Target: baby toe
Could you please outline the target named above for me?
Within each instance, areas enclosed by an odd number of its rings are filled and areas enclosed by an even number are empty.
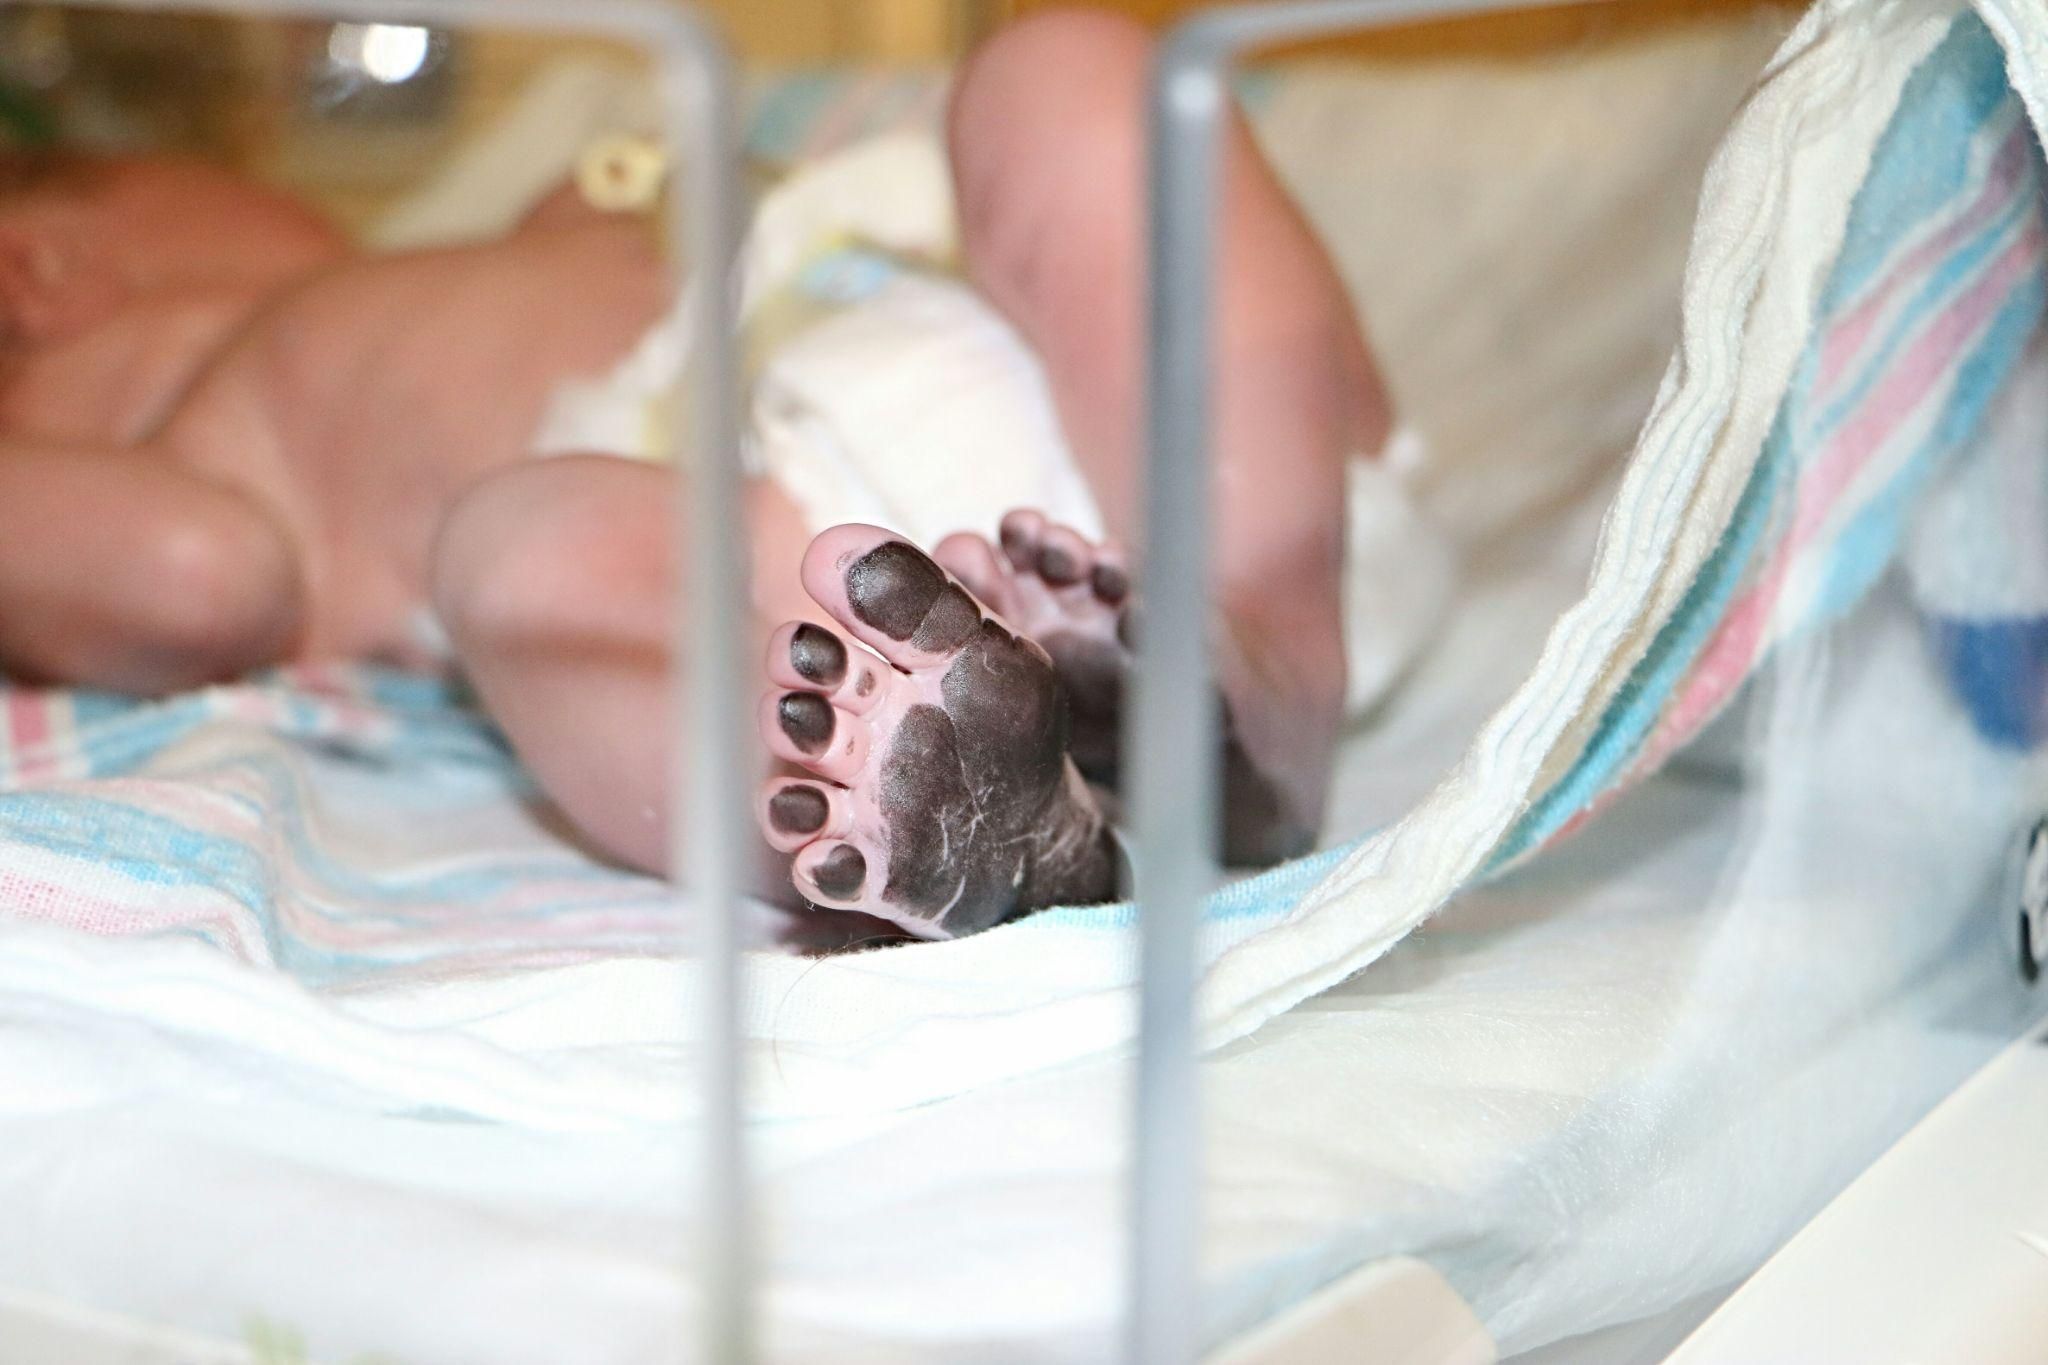
[[[835,633],[805,621],[790,628],[779,657],[787,663],[792,686],[813,688],[829,695],[844,682],[848,669],[849,651],[844,643]]]
[[[1087,540],[1070,527],[1055,524],[1047,527],[1039,543],[1037,573],[1049,586],[1061,588],[1083,583],[1089,578],[1094,564],[1093,548]]]
[[[1040,544],[1048,523],[1042,513],[1029,509],[1017,509],[1006,514],[999,525],[999,540],[1003,553],[1018,571],[1037,573]]]
[[[765,837],[772,847],[787,853],[817,839],[838,837],[849,827],[850,817],[844,790],[805,780],[784,778],[764,784],[756,812]]]
[[[1128,568],[1121,551],[1117,547],[1105,545],[1097,549],[1089,578],[1090,587],[1095,597],[1105,605],[1118,608],[1129,598],[1131,585]]]
[[[817,904],[844,909],[865,908],[869,861],[861,849],[851,842],[818,839],[796,854],[792,867],[792,880],[800,895]]]
[[[952,574],[976,597],[1000,613],[1007,610],[1005,602],[1008,575],[994,548],[984,536],[971,532],[958,532],[944,538],[934,549],[933,558],[943,568]]]
[[[763,698],[758,716],[761,733],[771,753],[829,779],[842,782],[850,780],[865,764],[869,744],[866,724],[857,715],[835,708],[827,698],[813,691],[772,691]]]
[[[900,538],[872,526],[848,525],[829,529],[815,538],[805,554],[800,573],[806,590],[839,624],[890,662],[906,670],[938,665],[973,639],[985,618],[981,604],[927,555]]]
[[[864,715],[880,698],[887,667],[866,650],[849,644],[834,632],[810,622],[789,622],[778,628],[769,640],[766,663],[766,675],[774,685],[785,690],[817,692],[831,700],[836,707]]]

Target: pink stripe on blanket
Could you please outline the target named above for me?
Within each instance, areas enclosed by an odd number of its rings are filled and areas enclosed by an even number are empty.
[[[346,680],[345,674],[310,666],[297,666],[285,671],[268,685],[228,687],[209,694],[216,717],[286,734],[310,732],[324,737],[374,742],[391,736],[396,724],[390,715]]]
[[[1848,363],[1865,348],[1869,335],[1890,302],[1904,286],[1921,281],[1934,264],[1952,252],[1963,239],[1976,232],[2011,203],[2023,179],[2028,179],[2035,153],[2028,124],[2019,122],[1994,154],[1981,193],[1963,214],[1892,267],[1868,296],[1841,319],[1823,343],[1816,392],[1831,393]]]
[[[79,887],[15,874],[0,874],[0,901],[11,919],[28,919],[69,928],[101,937],[126,937],[180,930],[196,931],[244,962],[269,964],[268,949],[244,916],[216,909],[166,913],[160,900],[144,905],[89,893]]]
[[[475,906],[393,898],[371,912],[342,917],[321,914],[303,894],[282,895],[274,908],[278,932],[298,946],[332,956],[346,954],[377,956],[388,966],[411,965],[458,957],[473,967],[524,962],[533,954],[554,955],[614,951],[621,942],[647,950],[674,937],[675,917],[671,906],[564,909],[550,904],[544,887],[512,893],[480,915]]]
[[[7,749],[14,759],[13,780],[21,782],[45,775],[54,765],[54,756],[50,742],[54,728],[51,712],[51,693],[30,688],[0,693],[0,718],[5,720],[0,729],[7,741]]]
[[[2048,242],[2048,233],[2039,217],[2034,217],[1970,288],[1930,322],[1873,393],[1863,409],[1842,425],[1801,485],[1801,514],[1789,539],[1796,548],[1803,548],[1829,513],[1836,498],[1901,422],[1922,404],[1937,382],[1951,374],[1956,357],[1983,329],[2027,273],[2036,267]]]

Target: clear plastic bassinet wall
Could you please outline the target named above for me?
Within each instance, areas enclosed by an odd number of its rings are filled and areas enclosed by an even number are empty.
[[[1671,1341],[2042,1008],[2033,981],[2048,952],[2048,197],[2040,5],[1829,0],[1804,14],[1730,12],[1522,54],[1263,66],[1239,86],[1254,131],[1358,298],[1410,436],[1353,482],[1353,700],[1320,851],[1221,890],[1204,917],[1201,1337],[1219,1347],[1368,1262],[1418,1257],[1462,1296],[1501,1354],[1589,1360],[1582,1334],[1635,1322]],[[446,641],[423,615],[378,665],[306,664],[152,699],[0,678],[0,1358],[88,1360],[78,1342],[119,1343],[142,1359],[568,1363],[672,1358],[696,1304],[681,1248],[700,1211],[678,1154],[693,1134],[692,975],[671,891],[568,829],[445,662]],[[646,53],[532,30],[35,6],[0,8],[1,251],[24,196],[112,193],[67,154],[131,156],[133,209],[100,239],[63,227],[46,261],[0,255],[0,445],[146,449],[255,337],[306,364],[277,409],[312,421],[424,412],[446,425],[375,427],[391,478],[516,427],[518,453],[665,454],[684,352],[657,243],[670,156]],[[832,922],[763,906],[743,1028],[760,1209],[762,1356],[781,1361],[1113,1360],[1126,1308],[1134,909],[1057,908],[965,940],[829,953]],[[805,513],[883,521],[922,541],[1021,503],[1097,526],[1030,355],[959,276],[938,67],[874,67],[793,19],[777,36],[812,67],[750,72],[743,120],[754,224],[742,253],[749,470],[779,480]],[[190,271],[107,331],[25,306],[92,253],[178,250]],[[631,301],[613,330],[522,389],[531,338],[612,288]],[[536,235],[590,232],[595,253],[552,275]],[[270,267],[284,293],[251,311],[220,291]],[[449,325],[409,355],[379,344],[428,314]],[[199,182],[155,179],[173,155],[207,167]],[[968,436],[984,463],[934,469]]]
[[[1523,921],[1529,951],[1501,974],[1534,978],[1544,957],[1590,954],[1557,972],[1575,987],[1531,1004],[1531,1032],[1596,1044],[1614,1084],[1488,1182],[1483,1205],[1498,1214],[1480,1251],[1446,1249],[1444,1263],[1506,1344],[1554,1336],[1562,1307],[1614,1321],[1740,1276],[2033,1012],[2044,788],[2043,505],[2048,485],[2048,342],[2042,328],[2048,240],[2040,139],[1989,27],[1969,15],[1938,16],[1859,168],[1838,229],[1810,202],[1801,232],[1831,233],[1805,333],[1720,535],[1560,776],[1522,815],[1496,858],[1528,860],[1444,913],[1440,930],[1546,903],[1612,919],[1572,949],[1557,922]],[[1582,1010],[1635,1018],[1632,1029],[1584,1029]],[[1824,142],[1856,119],[1832,102],[1833,128],[1796,135]],[[1818,201],[1826,174],[1786,154]],[[1751,317],[1756,332],[1770,324],[1767,296]],[[1459,959],[1456,932],[1431,957]]]

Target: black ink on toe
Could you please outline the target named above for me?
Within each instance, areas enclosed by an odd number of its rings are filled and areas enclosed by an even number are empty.
[[[1073,556],[1057,546],[1047,545],[1040,552],[1038,568],[1039,576],[1047,583],[1054,586],[1066,586],[1079,581],[1081,577],[1081,565]]]
[[[822,828],[828,816],[828,802],[823,793],[810,786],[788,786],[775,793],[769,803],[769,819],[777,831],[794,835],[809,835]]]
[[[1006,556],[1016,569],[1029,571],[1033,567],[1034,548],[1030,539],[1021,531],[1006,523],[999,529],[999,543]]]
[[[1109,564],[1097,564],[1091,573],[1091,586],[1096,596],[1107,605],[1118,605],[1128,596],[1130,585],[1128,575],[1122,568]]]
[[[787,693],[778,704],[778,722],[785,735],[802,753],[815,754],[824,749],[831,740],[835,727],[835,720],[832,708],[824,698],[813,693]]]
[[[844,583],[850,605],[858,618],[893,640],[908,640],[916,632],[948,584],[940,568],[916,548],[900,541],[886,541],[861,557],[845,570]]]
[[[979,604],[921,552],[902,542],[890,541],[874,548],[847,569],[844,580],[850,605],[860,619],[895,640],[908,640],[915,648],[930,653],[950,653],[968,642],[983,618]]]
[[[859,897],[865,882],[866,864],[863,855],[851,844],[841,844],[833,849],[814,869],[812,880],[820,892],[833,900],[850,901]]]
[[[936,599],[913,635],[912,644],[917,648],[934,653],[948,653],[966,644],[983,620],[979,605],[960,587],[949,583]]]
[[[884,825],[879,886],[870,884],[867,864],[851,846],[834,850],[810,874],[819,894],[841,903],[861,900],[868,911],[902,923],[924,922],[951,936],[979,931],[1034,908],[1104,900],[1117,893],[1120,862],[1107,823],[1069,763],[1066,699],[1045,651],[987,616],[980,602],[919,550],[890,539],[860,555],[844,568],[842,581],[853,618],[892,640],[908,642],[923,656],[948,656],[934,698],[912,705],[877,737],[871,790]],[[829,706],[813,718],[804,693],[784,697],[780,722],[794,743],[823,745],[830,737]],[[864,697],[882,681],[863,667],[853,689]],[[1069,554],[1072,580],[1082,577],[1082,561]],[[931,675],[906,667],[928,689]]]
[[[833,634],[807,622],[799,626],[792,636],[790,647],[791,666],[798,675],[823,689],[834,689],[845,677],[847,656],[844,646]]]

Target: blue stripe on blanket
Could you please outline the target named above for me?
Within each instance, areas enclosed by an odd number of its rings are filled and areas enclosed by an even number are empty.
[[[1806,429],[1806,448],[1815,449],[1870,400],[1873,386],[1883,380],[1899,350],[1918,335],[1920,322],[1956,293],[1997,253],[2010,246],[2013,232],[2024,220],[2040,212],[2038,204],[2022,195],[1945,261],[1918,289],[1859,373],[1853,384],[1827,405]],[[2009,112],[2018,118],[2017,100]]]
[[[1899,109],[1910,117],[1895,116],[1873,151],[1873,171],[1858,193],[1855,211],[1845,230],[1835,269],[1822,297],[1821,312],[1831,312],[1867,287],[1872,276],[1889,261],[1903,235],[1899,229],[1919,224],[1950,205],[1964,185],[1972,166],[1954,155],[1957,148],[1968,145],[2012,96],[2001,48],[1980,19],[1968,14],[1959,17],[1944,40],[1906,83]]]
[[[1339,848],[1323,851],[1285,864],[1260,875],[1233,882],[1211,896],[1204,909],[1205,922],[1222,923],[1280,919],[1361,843],[1363,839]],[[1111,904],[1053,909],[1032,915],[1032,924],[1100,930],[1127,930],[1137,923],[1136,907],[1131,901]]]

